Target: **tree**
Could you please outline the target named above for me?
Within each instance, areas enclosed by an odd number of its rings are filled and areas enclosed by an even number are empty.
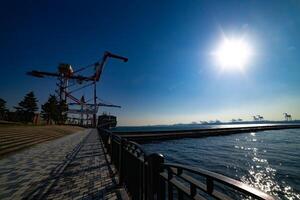
[[[56,123],[58,119],[58,114],[59,116],[57,105],[58,105],[58,101],[55,95],[50,95],[46,103],[41,106],[41,115],[43,119],[47,121],[47,124],[50,124],[53,120]]]
[[[5,120],[8,112],[8,109],[6,107],[6,101],[4,99],[0,98],[0,120]]]
[[[25,96],[22,101],[17,104],[19,105],[15,107],[17,113],[20,121],[28,123],[28,122],[32,122],[34,117],[34,114],[38,109],[37,103],[38,101],[35,96],[33,92],[32,91],[25,95]]]
[[[67,119],[67,114],[66,112],[68,109],[66,102],[64,101],[59,102],[56,96],[54,95],[50,95],[46,103],[42,105],[42,109],[41,114],[43,119],[47,121],[47,124],[50,124],[53,120],[55,123],[56,124],[64,124]]]
[[[12,121],[16,122],[20,120],[19,119],[17,112],[14,112],[11,111],[7,112],[6,120],[8,121]]]

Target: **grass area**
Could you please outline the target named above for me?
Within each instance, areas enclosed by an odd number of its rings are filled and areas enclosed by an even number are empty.
[[[24,149],[37,144],[62,137],[66,135],[74,133],[78,131],[83,130],[83,128],[75,126],[66,126],[58,125],[42,126],[8,125],[0,125],[0,157],[22,149]]]

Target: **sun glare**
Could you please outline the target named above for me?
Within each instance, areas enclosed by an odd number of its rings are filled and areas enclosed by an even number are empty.
[[[250,47],[247,42],[241,39],[228,39],[226,38],[221,44],[215,53],[214,53],[216,57],[218,63],[222,68],[227,69],[243,69],[248,62],[252,52]]]

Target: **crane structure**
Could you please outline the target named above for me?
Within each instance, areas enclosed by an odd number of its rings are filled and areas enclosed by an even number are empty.
[[[77,120],[80,120],[80,124],[83,124],[84,116],[85,115],[86,115],[86,119],[87,121],[91,119],[89,116],[94,114],[94,109],[96,106],[96,111],[98,111],[98,108],[101,107],[111,107],[120,108],[122,107],[117,105],[105,103],[100,102],[95,105],[90,103],[88,103],[84,100],[84,96],[81,97],[81,102],[72,102],[67,104],[70,106],[80,106],[80,109],[68,109],[68,113],[73,114],[81,115],[79,116],[81,117]],[[74,118],[70,118],[74,120],[77,118],[72,117]]]
[[[254,121],[263,121],[264,119],[264,117],[260,115],[255,115],[257,116],[252,116]]]
[[[64,101],[68,106],[72,106],[76,105],[80,106],[80,109],[68,109],[68,113],[80,115],[81,125],[83,122],[83,114],[87,115],[87,120],[90,120],[89,115],[92,115],[92,126],[95,127],[97,122],[96,118],[97,116],[98,109],[100,106],[113,107],[120,107],[120,106],[98,102],[97,101],[96,83],[99,82],[101,76],[105,65],[109,58],[117,59],[127,63],[128,58],[105,51],[101,60],[93,64],[86,66],[74,71],[70,64],[63,63],[59,64],[57,72],[49,72],[33,70],[34,71],[27,72],[27,74],[38,78],[53,77],[57,78],[57,88],[56,92],[58,93],[59,99],[60,102]],[[93,87],[93,103],[89,103],[85,100],[83,95],[81,99],[74,97],[73,93],[88,87]],[[94,66],[94,73],[88,76],[84,75],[81,75],[78,73]],[[73,117],[72,120],[77,119]],[[71,85],[70,82],[74,82]]]
[[[286,121],[292,121],[292,117],[291,114],[285,113],[283,113],[284,117]]]

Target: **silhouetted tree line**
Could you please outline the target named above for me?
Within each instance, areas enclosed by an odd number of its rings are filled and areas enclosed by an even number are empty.
[[[0,119],[2,120],[6,119],[9,111],[6,107],[6,101],[1,98],[0,99]]]
[[[11,111],[6,107],[6,103],[7,103],[4,99],[0,98],[0,120],[11,121],[16,122],[29,123],[33,122],[35,114],[38,110],[38,104],[37,106],[38,101],[33,92],[31,91],[24,96],[23,100],[19,102],[17,106],[14,106],[15,111]],[[49,124],[55,123],[56,124],[64,124],[67,119],[67,113],[68,107],[65,101],[59,101],[55,95],[50,95],[46,103],[41,106],[41,117]]]
[[[63,123],[67,120],[67,116],[66,112],[68,109],[67,105],[65,101],[59,101],[55,95],[50,95],[47,102],[41,106],[42,109],[41,114],[42,118],[47,121],[47,124],[52,124],[53,121],[56,124],[65,124]]]
[[[17,106],[14,106],[15,110],[16,111],[9,111],[6,106],[6,101],[0,98],[0,119],[3,120],[18,122],[29,123],[27,122],[32,122],[34,116],[36,111],[38,110],[37,102],[38,102],[36,98],[35,97],[33,92],[28,92],[30,93],[26,94],[22,101],[19,102]]]

